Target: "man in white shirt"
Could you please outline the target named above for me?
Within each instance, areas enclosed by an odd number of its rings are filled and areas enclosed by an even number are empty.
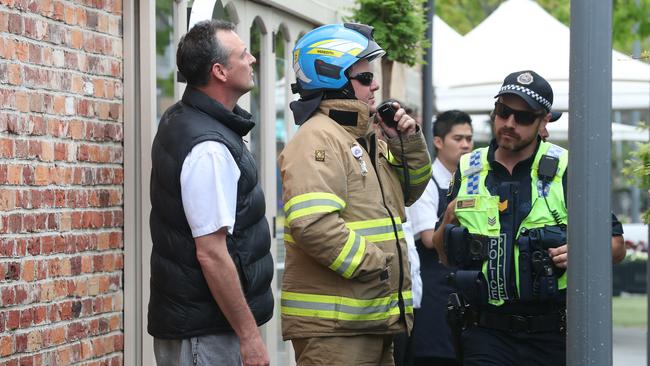
[[[471,117],[465,113],[457,110],[440,113],[436,118],[433,129],[434,143],[437,153],[437,157],[432,166],[432,178],[420,199],[407,209],[407,218],[416,239],[416,245],[420,259],[420,272],[423,286],[421,308],[416,311],[412,341],[415,365],[457,365],[450,332],[446,319],[446,310],[447,298],[453,289],[447,282],[446,276],[450,271],[440,264],[435,250],[430,250],[433,233],[439,218],[446,208],[446,192],[462,154],[470,152],[473,147]]]
[[[177,53],[177,65],[188,84],[181,101],[170,107],[162,116],[152,148],[151,200],[152,206],[150,225],[153,243],[151,262],[151,293],[148,316],[148,331],[154,338],[154,351],[158,365],[269,365],[269,356],[257,327],[270,319],[273,313],[273,298],[270,285],[274,270],[271,256],[269,227],[264,214],[264,196],[258,180],[255,162],[242,139],[255,125],[250,114],[237,106],[237,100],[254,87],[252,66],[256,61],[236,33],[232,23],[212,20],[198,23],[180,40]]]

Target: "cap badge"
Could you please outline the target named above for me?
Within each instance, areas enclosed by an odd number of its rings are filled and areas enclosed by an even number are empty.
[[[531,84],[534,80],[532,74],[528,72],[526,72],[521,74],[516,78],[517,82],[523,85],[527,85]]]

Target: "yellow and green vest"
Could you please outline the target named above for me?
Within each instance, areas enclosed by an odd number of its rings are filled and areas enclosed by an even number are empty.
[[[484,236],[488,245],[488,259],[483,263],[482,271],[487,283],[489,304],[500,306],[507,300],[512,300],[519,297],[521,287],[519,267],[519,247],[515,244],[513,258],[507,258],[503,234],[514,235],[514,243],[518,239],[521,233],[527,230],[557,225],[556,220],[549,209],[556,211],[557,218],[563,225],[567,225],[567,211],[564,196],[562,178],[568,165],[568,151],[556,145],[541,141],[530,170],[531,178],[531,211],[522,221],[516,232],[502,234],[500,222],[500,197],[490,194],[485,183],[491,167],[488,161],[488,147],[480,148],[462,156],[460,162],[461,181],[457,197],[455,213],[461,225],[467,228],[471,234]],[[538,166],[543,155],[548,155],[559,159],[558,167],[554,178],[549,182],[544,182],[538,178]],[[511,275],[503,270],[513,263],[508,261],[514,261],[517,294],[510,294],[507,290]],[[566,272],[558,280],[558,290],[566,289]],[[543,201],[545,196],[549,206]]]

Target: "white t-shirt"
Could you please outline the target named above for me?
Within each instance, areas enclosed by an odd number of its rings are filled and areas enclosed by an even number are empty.
[[[410,226],[409,221],[403,223],[402,227],[407,245],[407,250],[410,268],[412,287],[413,308],[421,308],[422,292],[422,281],[420,273],[420,262],[415,243],[413,233]]]
[[[421,232],[428,230],[434,230],[438,219],[437,214],[439,199],[438,190],[435,183],[430,179],[425,190],[419,199],[409,207],[406,208],[407,217],[416,238],[419,238]],[[437,158],[432,165],[432,174],[440,188],[447,188],[453,176]]]
[[[232,234],[235,221],[236,211],[237,185],[241,173],[234,159],[224,144],[214,141],[205,141],[194,146],[183,162],[180,179],[182,198],[185,215],[191,229],[194,238],[216,232],[223,227],[227,227],[228,233]]]

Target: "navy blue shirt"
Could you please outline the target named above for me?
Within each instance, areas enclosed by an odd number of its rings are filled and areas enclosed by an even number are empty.
[[[488,173],[485,184],[491,195],[500,197],[501,202],[508,200],[507,207],[500,214],[501,233],[505,235],[508,245],[513,245],[512,242],[521,223],[531,211],[531,176],[530,171],[541,140],[538,136],[536,149],[530,157],[517,163],[513,169],[512,174],[501,164],[495,160],[494,155],[498,146],[494,138],[489,145],[487,159],[491,169]],[[543,302],[539,301],[525,303],[518,300],[512,300],[501,306],[497,307],[489,305],[490,311],[503,312],[513,314],[536,314],[545,313],[565,306],[565,291],[561,291],[556,300]],[[455,173],[447,197],[448,203],[457,197],[461,181],[460,170],[458,166]],[[623,230],[621,224],[612,212],[612,236],[623,235]],[[562,179],[565,202],[566,202],[568,168]],[[514,278],[514,273],[511,273],[511,278]],[[514,283],[509,285],[514,288]],[[514,272],[514,266],[511,267]]]

